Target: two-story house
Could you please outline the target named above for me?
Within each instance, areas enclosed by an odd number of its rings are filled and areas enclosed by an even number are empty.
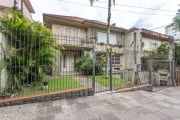
[[[46,26],[52,30],[55,37],[59,44],[63,45],[65,48],[65,50],[58,54],[57,59],[58,63],[57,61],[58,66],[55,71],[57,75],[60,75],[61,73],[76,72],[74,64],[76,63],[77,59],[84,55],[88,53],[92,56],[92,50],[95,45],[95,49],[97,58],[102,54],[107,52],[106,48],[107,42],[106,32],[107,28],[107,24],[96,20],[90,20],[78,17],[48,14],[43,14],[44,25]],[[117,27],[114,25],[111,26],[111,31],[109,43],[113,48],[115,52],[115,54],[112,61],[115,69],[124,69],[124,50],[123,46],[126,32],[127,30],[123,28]]]
[[[22,11],[24,16],[31,20],[32,20],[32,18],[31,14],[36,12],[34,10],[34,9],[30,1],[31,0],[16,0],[17,4],[17,9],[20,11]],[[14,5],[14,0],[0,0],[0,11],[1,11],[7,8],[12,8]]]
[[[125,69],[134,69],[134,53],[135,51],[137,56],[136,59],[136,64],[139,64],[142,68],[143,62],[146,58],[147,60],[149,55],[146,51],[149,51],[157,49],[161,44],[161,43],[165,41],[168,42],[170,36],[156,32],[147,29],[141,28],[142,29],[136,28],[131,28],[127,33],[126,38],[127,38],[125,42],[125,54],[126,60]],[[134,46],[134,42],[136,42],[135,44]],[[136,35],[133,34],[136,33]]]

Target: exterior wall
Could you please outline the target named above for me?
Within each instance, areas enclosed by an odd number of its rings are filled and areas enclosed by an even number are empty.
[[[55,35],[59,44],[64,45],[79,46],[81,46],[86,39],[86,33],[87,35],[86,30],[78,28],[67,26],[63,25],[53,24],[52,27],[53,34]]]
[[[82,29],[69,26],[61,25],[57,24],[53,24],[52,27],[53,34],[56,35],[67,36],[76,37],[85,38],[87,36],[86,33],[85,29]],[[69,35],[69,34],[66,30],[66,28],[73,29],[75,29],[76,30],[78,34],[74,34],[73,36],[73,34]]]
[[[180,31],[174,29],[174,26],[170,25],[165,28],[165,33],[168,35],[173,36],[175,41],[180,41]]]
[[[14,4],[14,0],[0,0],[0,6],[4,6],[9,8],[13,8],[12,7]],[[31,14],[28,9],[26,5],[25,5],[23,1],[23,10],[24,16],[31,20],[32,20],[32,18]],[[21,7],[21,1],[19,1],[21,0],[17,1],[17,6],[20,11]]]
[[[148,37],[143,37],[141,33],[141,28],[140,30],[136,30],[132,32],[130,32],[126,34],[125,47],[125,53],[124,51],[125,57],[125,69],[130,69],[130,70],[134,69],[134,41],[133,43],[134,39],[134,32],[136,32],[136,43],[137,59],[137,64],[141,64],[141,58],[146,56],[146,55],[144,51],[147,50],[153,50],[151,49],[150,48],[150,43],[155,43],[157,44],[157,48],[161,43],[161,41],[157,39],[147,38]]]
[[[122,55],[120,57],[120,64],[115,64],[114,63],[113,68],[120,68],[120,70],[124,70],[125,66],[125,62],[124,58],[125,60],[124,53],[124,35],[120,33],[112,33],[111,32],[110,37],[109,43],[112,48],[113,48],[114,54],[118,54]],[[98,30],[96,30],[96,37],[97,39],[95,49],[96,52],[105,52],[103,53],[107,52],[107,44],[106,46],[107,40],[107,36],[106,31]],[[117,36],[120,36],[121,38],[121,40],[118,44],[117,42],[117,38],[118,40]]]
[[[143,37],[142,40],[143,43],[144,41],[144,45],[143,50],[154,50],[152,49],[151,48],[150,44],[153,43],[155,43],[157,45],[156,49],[159,45],[160,47],[161,41],[159,40],[148,38]]]
[[[3,66],[4,55],[7,53],[5,53],[9,47],[8,46],[7,40],[5,36],[1,33],[0,34],[0,56],[1,66]],[[5,68],[0,68],[0,92],[3,91],[6,86],[7,78],[7,72]]]

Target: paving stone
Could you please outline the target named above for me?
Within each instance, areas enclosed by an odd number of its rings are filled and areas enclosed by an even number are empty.
[[[53,101],[44,102],[33,104],[29,104],[13,106],[5,107],[0,108],[0,120],[180,120],[180,92],[179,93],[180,87],[173,88],[168,88],[168,89],[155,92],[137,91],[122,93],[100,94],[94,96],[78,98]]]
[[[120,120],[120,118],[118,118],[115,114],[111,113],[107,113],[109,114],[105,114],[100,117],[100,119],[105,120]]]
[[[89,105],[86,103],[77,103],[76,106],[77,106],[77,110],[79,110],[89,108]]]
[[[45,115],[38,116],[35,118],[33,119],[36,120],[54,120],[55,118],[55,116],[53,115],[47,115],[49,114]]]

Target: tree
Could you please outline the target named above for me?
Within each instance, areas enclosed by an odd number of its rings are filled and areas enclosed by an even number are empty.
[[[157,56],[161,58],[162,59],[167,59],[168,57],[168,49],[167,45],[168,47],[168,42],[162,42],[160,46],[158,47],[156,51],[157,51]]]
[[[177,65],[180,65],[180,43],[175,43],[175,60]]]
[[[55,50],[60,50],[61,46],[57,44],[55,40],[53,39],[53,35],[51,31],[38,22],[32,22],[27,19],[24,17],[18,12],[14,10],[10,9],[1,15],[0,20],[3,29],[2,32],[6,35],[9,46],[8,50],[5,53],[6,68],[8,72],[8,84],[9,84],[7,89],[9,89],[12,91],[20,90],[23,87],[27,85],[31,85],[37,83],[42,82],[44,78],[44,76],[55,64]]]
[[[180,31],[180,13],[178,11],[177,15],[173,18],[173,24],[175,27],[175,29]]]

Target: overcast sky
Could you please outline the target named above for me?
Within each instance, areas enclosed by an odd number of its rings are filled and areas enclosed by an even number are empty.
[[[117,26],[126,28],[137,27],[151,29],[170,24],[172,21],[172,19],[175,15],[178,8],[178,4],[180,4],[180,0],[116,0],[116,5],[112,7],[112,15],[111,24],[115,22]],[[89,0],[29,0],[31,1],[36,13],[33,16],[34,20],[38,21],[43,22],[42,15],[42,13],[47,13],[63,15],[74,16],[83,17],[83,18],[99,20],[105,22],[107,22],[107,4],[108,0],[99,0],[99,2],[95,2],[94,6],[92,8],[90,5]],[[159,32],[164,33],[164,27],[158,29],[154,29],[154,31],[158,31]],[[150,8],[148,9],[143,9],[145,8]]]

